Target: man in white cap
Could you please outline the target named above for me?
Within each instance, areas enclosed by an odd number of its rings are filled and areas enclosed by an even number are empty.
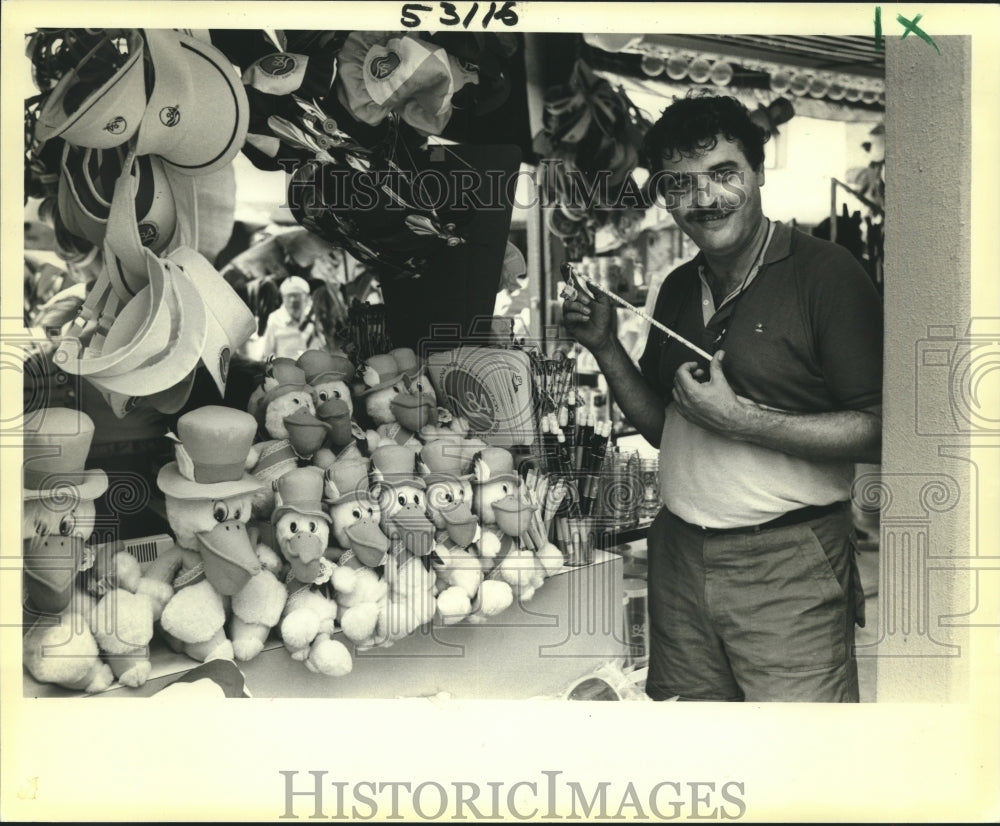
[[[263,358],[273,355],[279,357],[296,358],[307,349],[322,347],[324,343],[310,316],[310,294],[308,282],[298,276],[290,276],[281,283],[280,288],[283,304],[269,316],[264,336]]]

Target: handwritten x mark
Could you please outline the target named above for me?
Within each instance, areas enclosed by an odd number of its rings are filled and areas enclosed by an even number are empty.
[[[922,14],[917,14],[912,21],[908,20],[902,15],[898,13],[897,20],[905,29],[900,39],[905,39],[907,35],[912,32],[921,39],[933,46],[940,55],[940,50],[932,38],[917,25],[922,18]]]

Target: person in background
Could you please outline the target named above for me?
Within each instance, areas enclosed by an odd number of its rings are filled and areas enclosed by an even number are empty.
[[[282,306],[272,312],[268,318],[263,340],[262,359],[272,356],[296,358],[307,349],[324,347],[324,341],[316,329],[310,314],[311,307],[309,285],[304,279],[298,276],[290,276],[282,282],[279,289],[282,299]]]
[[[859,697],[853,646],[855,623],[863,624],[863,600],[851,536],[849,502],[855,463],[881,461],[882,314],[879,296],[861,266],[845,249],[765,217],[761,203],[766,133],[752,122],[745,107],[732,97],[689,97],[673,103],[646,135],[644,149],[659,203],[700,250],[695,258],[674,270],[659,289],[654,318],[713,355],[709,364],[660,330],[652,329],[637,368],[616,336],[612,306],[602,293],[565,300],[564,319],[569,332],[593,353],[627,418],[660,453],[662,509],[648,531],[650,662],[645,690],[652,699],[857,702]]]

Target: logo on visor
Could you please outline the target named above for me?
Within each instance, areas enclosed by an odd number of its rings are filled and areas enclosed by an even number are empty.
[[[374,58],[371,63],[369,70],[371,74],[375,79],[380,80],[385,79],[397,69],[401,62],[399,56],[393,52],[388,52],[387,54]]]
[[[121,116],[117,116],[111,120],[105,125],[104,129],[113,135],[123,134],[126,130],[127,126],[127,122],[125,118]]]
[[[219,360],[220,375],[224,385],[227,381],[231,355],[230,347],[225,347],[220,351]]]
[[[295,69],[297,62],[295,58],[288,54],[272,54],[261,59],[258,64],[261,70],[267,74],[278,77],[279,76],[287,75]]]
[[[158,227],[153,221],[144,221],[138,224],[138,231],[141,242],[143,246],[149,247],[156,243],[159,237]]]
[[[162,124],[167,127],[174,127],[179,123],[181,116],[178,106],[168,106],[161,109],[159,113],[159,118]]]

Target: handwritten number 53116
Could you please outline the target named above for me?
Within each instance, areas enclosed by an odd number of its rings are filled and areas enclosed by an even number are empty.
[[[472,2],[464,14],[460,14],[458,6],[451,2],[437,2],[441,15],[436,22],[443,26],[460,26],[466,30],[475,20],[480,7],[479,2]],[[511,0],[501,3],[491,2],[481,21],[482,28],[486,29],[493,20],[509,27],[517,25],[519,19],[516,9],[516,2]],[[401,10],[401,24],[407,28],[414,28],[422,24],[421,14],[434,11],[433,6],[419,3],[403,3]]]

